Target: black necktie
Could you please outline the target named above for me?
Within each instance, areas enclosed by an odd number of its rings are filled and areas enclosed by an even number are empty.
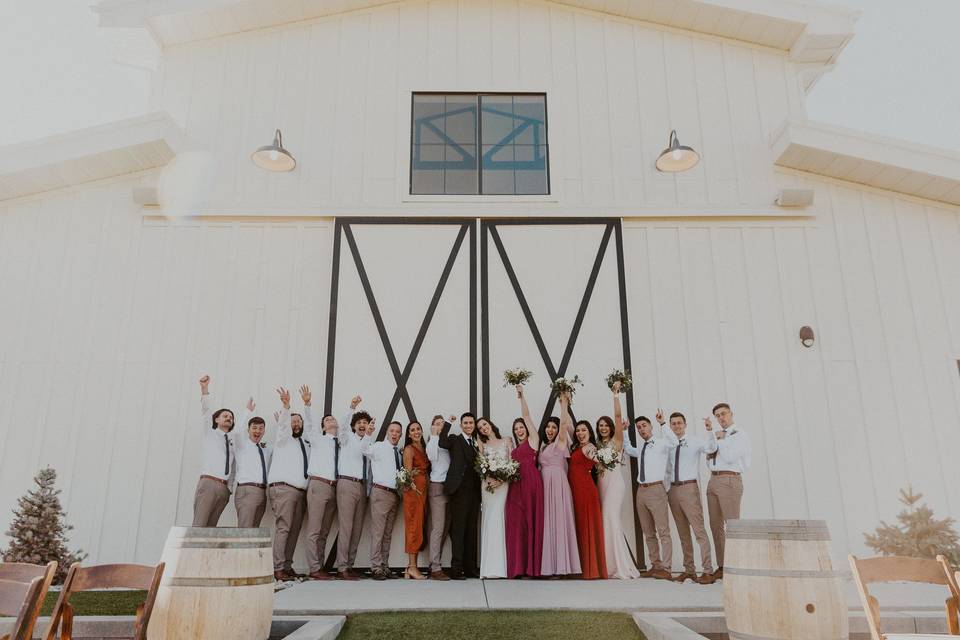
[[[368,470],[366,458],[362,458],[362,478],[365,488],[368,482]]]
[[[302,438],[297,438],[301,449],[303,460],[303,475],[305,479],[308,478],[308,458],[305,446]]]
[[[262,471],[263,483],[266,487],[267,481],[267,470],[265,462],[265,459],[262,447],[258,444],[255,444],[259,453]]]
[[[643,447],[641,451],[640,462],[640,472],[639,470],[640,478],[640,482],[645,484],[645,452],[650,442],[645,440]]]
[[[393,448],[395,460],[396,469],[399,470],[402,465],[400,453],[398,448],[395,445]]]
[[[224,475],[229,477],[230,471],[230,460],[229,439],[228,434],[224,432],[225,450],[225,468]]]
[[[335,469],[334,478],[337,478],[339,475],[339,450],[340,448],[339,441],[335,436],[334,440],[335,448],[334,454],[335,452]]]
[[[675,459],[675,482],[678,483],[680,482],[679,474],[680,458],[680,450],[684,443],[684,440],[681,440],[676,448]]]

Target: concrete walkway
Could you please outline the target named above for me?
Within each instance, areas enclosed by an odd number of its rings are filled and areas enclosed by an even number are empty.
[[[402,580],[345,582],[341,581],[305,582],[278,592],[275,597],[275,615],[301,615],[340,614],[379,610],[498,609],[577,609],[643,611],[723,611],[723,582],[712,585],[679,584],[653,579],[627,581],[533,580],[474,580],[439,582]],[[946,587],[902,584],[878,585],[871,589],[885,610],[942,610],[947,596]],[[860,612],[860,601],[854,585],[848,580],[845,588],[849,607]]]

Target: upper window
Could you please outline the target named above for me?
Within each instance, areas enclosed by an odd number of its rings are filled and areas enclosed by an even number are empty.
[[[546,120],[546,96],[542,94],[461,94],[414,93],[412,110],[410,194],[487,195],[549,195],[549,171]]]

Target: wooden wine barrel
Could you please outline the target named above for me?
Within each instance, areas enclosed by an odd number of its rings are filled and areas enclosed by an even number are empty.
[[[272,545],[270,531],[264,528],[212,528],[172,527],[168,535],[162,556],[166,567],[148,629],[148,640],[220,640],[227,637],[233,640],[264,640],[269,637],[273,606]]]
[[[846,640],[848,636],[848,610],[838,572],[833,571],[830,553],[830,536],[825,520],[730,520],[726,524],[725,560],[723,569],[724,605],[730,640]]]

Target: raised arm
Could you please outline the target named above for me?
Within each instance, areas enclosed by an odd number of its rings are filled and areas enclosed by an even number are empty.
[[[211,419],[211,413],[209,405],[209,389],[210,375],[205,375],[200,378],[199,382],[201,391],[201,425],[204,430],[210,429],[212,424]]]
[[[614,435],[613,433],[614,447],[617,450],[623,450],[624,435],[623,431],[622,414],[622,410],[620,396],[621,383],[618,381],[614,383],[612,391],[613,393],[614,417]]]
[[[250,440],[247,436],[246,431],[249,421],[253,417],[256,405],[252,396],[251,396],[245,406],[242,419],[236,422],[235,431],[238,425],[243,431],[240,432],[235,439],[236,446],[239,448],[243,448],[248,444],[252,444]]]
[[[705,444],[703,450],[708,455],[717,452],[718,448],[716,433],[714,432],[711,420],[708,417],[704,419],[704,426],[707,432],[707,436],[705,440]]]
[[[539,431],[535,428],[525,396],[523,385],[517,385],[516,387],[521,409],[521,415],[524,421],[528,436],[527,440],[531,448],[535,451],[539,451]],[[513,438],[508,438],[511,442]]]
[[[353,433],[351,426],[353,416],[362,399],[359,395],[355,395],[352,399],[348,410],[344,414],[344,420],[338,425],[337,438],[343,446],[347,443],[349,438]]]
[[[277,390],[283,407],[279,413],[276,444],[279,445],[292,437],[290,403],[290,392],[280,386]]]
[[[315,439],[322,435],[321,429],[318,429],[314,421],[312,411],[312,393],[307,385],[302,385],[299,390],[300,396],[304,406],[303,418],[304,424],[304,433],[308,438]]]
[[[658,409],[656,416],[659,426],[660,435],[663,439],[671,448],[679,445],[679,440],[673,431],[673,430],[666,426],[662,409]]]
[[[450,450],[452,445],[452,440],[450,436],[450,431],[453,424],[449,421],[445,421],[438,437],[438,447],[445,449]]]
[[[571,434],[573,431],[573,424],[569,412],[569,392],[564,392],[560,397],[560,404],[561,410],[559,431],[556,439],[566,447],[569,443],[568,430]]]
[[[628,433],[622,440],[623,447],[623,451],[628,455],[635,458],[639,456],[639,450],[631,441]],[[637,440],[635,431],[636,429],[635,425],[631,425],[626,428],[632,430],[633,430],[635,437],[633,443]],[[624,431],[623,423],[621,423],[621,432]]]

